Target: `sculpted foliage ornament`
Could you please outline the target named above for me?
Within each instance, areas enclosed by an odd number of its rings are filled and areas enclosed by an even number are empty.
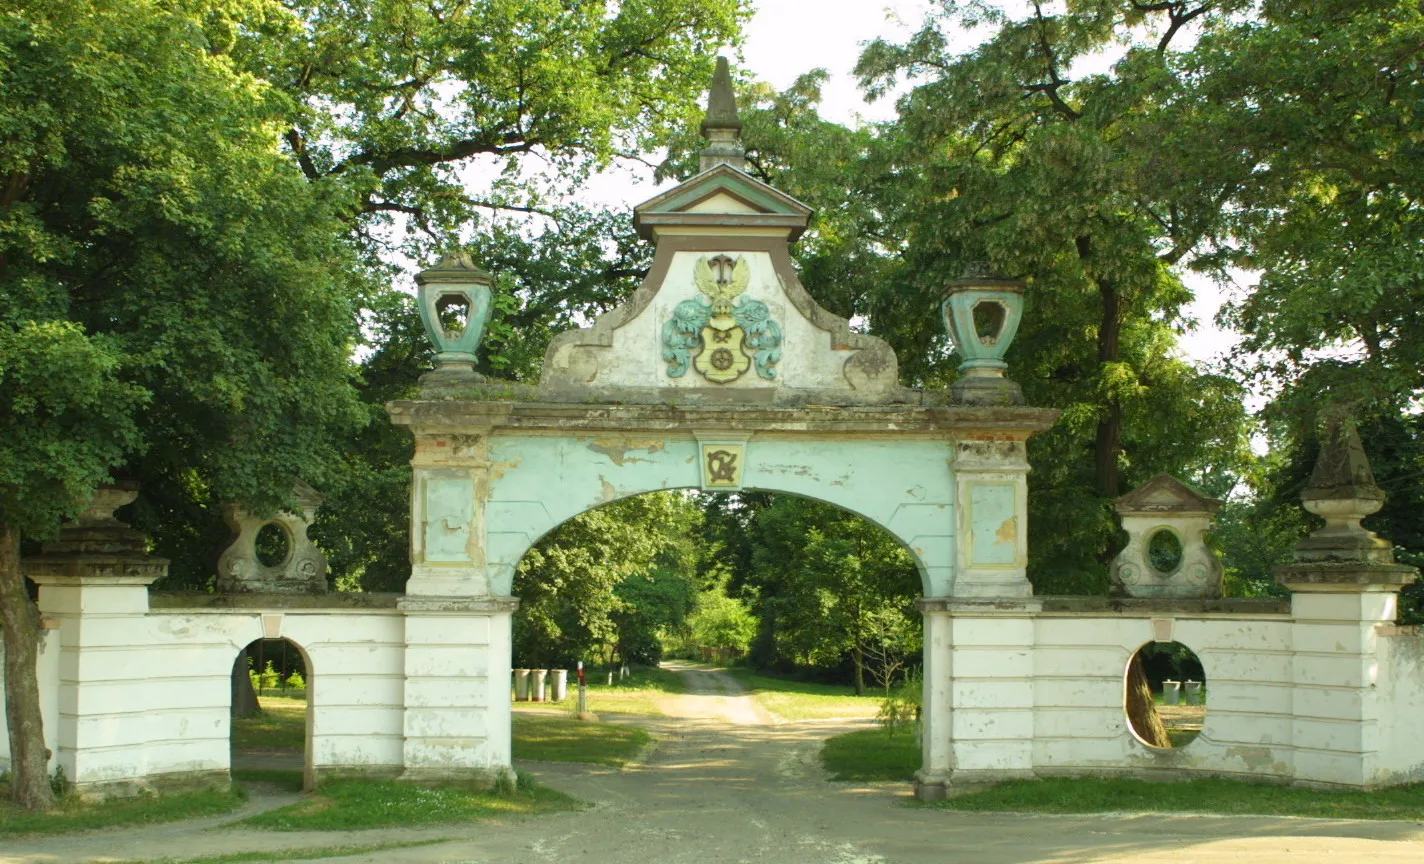
[[[750,266],[745,258],[731,259],[723,254],[713,258],[701,257],[694,266],[694,281],[702,295],[679,303],[663,328],[663,356],[668,365],[668,377],[683,377],[691,366],[713,383],[726,384],[736,380],[754,365],[759,376],[774,381],[781,354],[782,331],[764,302],[743,296],[750,280]]]

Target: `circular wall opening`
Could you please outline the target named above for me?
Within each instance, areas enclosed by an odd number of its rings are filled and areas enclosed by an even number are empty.
[[[1152,748],[1171,749],[1185,746],[1201,734],[1206,716],[1207,684],[1200,658],[1185,644],[1174,642],[1149,642],[1133,654],[1126,671],[1124,706],[1129,728],[1142,743]]]
[[[1183,546],[1175,532],[1167,528],[1160,528],[1149,537],[1147,550],[1149,563],[1158,572],[1165,575],[1173,573],[1182,564],[1183,554]]]
[[[265,567],[279,567],[286,563],[291,553],[291,541],[286,529],[277,522],[270,522],[263,525],[258,531],[254,541],[255,553],[259,562]]]

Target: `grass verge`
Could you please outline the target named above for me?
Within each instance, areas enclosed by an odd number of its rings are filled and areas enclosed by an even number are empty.
[[[1256,815],[1375,820],[1424,820],[1424,783],[1369,792],[1325,791],[1212,778],[1177,782],[1156,782],[1130,779],[1082,777],[1011,781],[924,806],[960,811],[1005,811],[1072,814],[1112,812],[1193,812],[1226,815]]]
[[[240,792],[211,790],[161,795],[146,795],[88,803],[75,796],[62,797],[57,808],[50,812],[34,813],[15,808],[8,803],[10,794],[8,783],[0,782],[0,838],[34,835],[58,834],[100,828],[143,825],[225,814],[237,809],[245,798]]]
[[[787,720],[861,719],[876,717],[882,700],[879,695],[855,696],[851,687],[791,680],[761,675],[743,667],[733,667],[726,670],[771,713]]]
[[[652,740],[649,733],[637,727],[606,723],[580,721],[568,715],[552,714],[518,713],[513,716],[513,755],[515,759],[574,762],[620,767],[627,763]]]
[[[529,815],[575,809],[580,803],[564,793],[540,787],[521,774],[517,789],[503,793],[458,786],[431,787],[398,782],[363,780],[333,781],[323,785],[300,802],[250,817],[241,823],[250,827],[273,830],[359,830],[397,826],[408,827],[467,822],[494,816]]]
[[[290,749],[301,750],[305,745],[305,726],[306,700],[269,696],[262,696],[259,701],[261,712],[251,717],[233,720],[232,743],[236,749]]]
[[[376,844],[289,848],[273,851],[254,851],[181,859],[169,858],[115,861],[111,864],[248,864],[254,862],[295,861],[349,857],[391,850],[425,846],[448,842],[450,838],[436,838],[422,840],[389,842]]]
[[[825,741],[820,754],[822,764],[830,774],[830,779],[838,781],[910,781],[921,763],[921,748],[913,731],[899,731],[891,735],[883,727],[859,730],[831,737]]]

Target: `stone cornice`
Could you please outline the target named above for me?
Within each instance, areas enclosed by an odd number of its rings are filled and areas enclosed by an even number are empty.
[[[438,401],[396,401],[387,405],[393,423],[427,434],[514,431],[537,434],[621,433],[630,434],[692,432],[755,432],[759,434],[872,436],[890,434],[897,437],[950,438],[966,435],[1003,436],[1007,439],[1023,438],[1050,429],[1060,414],[1056,409],[1035,408],[901,405],[785,408],[746,406],[682,406],[633,404],[578,404],[535,402],[484,402],[446,400]]]

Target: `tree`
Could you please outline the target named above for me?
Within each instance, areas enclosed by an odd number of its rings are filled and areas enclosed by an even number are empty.
[[[635,615],[653,616],[655,624],[680,618],[691,592],[692,568],[681,563],[687,561],[689,539],[700,516],[695,506],[681,493],[662,491],[623,499],[573,517],[542,538],[520,561],[513,592],[522,599],[514,620],[515,653],[521,662],[540,667],[569,664],[602,652],[611,662],[624,636],[631,647],[639,630]]]
[[[222,38],[226,28],[256,26],[262,4],[212,2],[155,6],[135,0],[24,0],[0,16],[0,130],[0,323],[6,396],[3,512],[7,663],[20,663],[33,644],[14,553],[15,531],[37,539],[52,535],[112,475],[139,484],[144,494],[130,521],[154,531],[158,546],[182,545],[203,512],[229,502],[260,513],[285,505],[295,476],[317,483],[332,464],[334,432],[361,422],[348,374],[347,354],[355,338],[355,310],[368,287],[345,235],[339,207],[287,160],[276,131],[291,106],[281,94],[236,67]],[[29,736],[17,749],[15,795],[27,806],[45,805],[44,760],[33,756],[39,711],[35,692],[7,691],[12,731]]]
[[[120,354],[106,337],[89,337],[76,325],[66,322],[0,321],[0,404],[7,407],[0,415],[0,619],[4,638],[6,715],[11,757],[11,798],[26,809],[43,809],[53,805],[42,726],[36,664],[41,633],[38,612],[28,593],[19,562],[21,534],[44,539],[53,536],[61,521],[74,516],[109,475],[110,468],[140,445],[132,415],[142,402],[143,392],[119,379]]]
[[[776,497],[768,508],[757,515],[753,578],[759,596],[758,611],[764,627],[769,627],[773,657],[761,657],[763,662],[779,659],[806,668],[832,670],[848,659],[857,694],[865,693],[869,653],[886,639],[918,632],[918,615],[912,604],[922,593],[919,574],[908,552],[884,529],[860,517],[823,503],[788,495]],[[894,623],[896,618],[906,620],[906,627]]]
[[[522,158],[549,159],[568,184],[619,155],[636,156],[653,149],[686,122],[710,75],[714,50],[736,40],[749,11],[739,0],[626,0],[617,4],[514,0],[412,4],[401,0],[373,0],[361,4],[307,0],[288,4],[264,3],[261,20],[226,28],[233,55],[248,70],[284,93],[292,109],[283,121],[283,139],[306,177],[340,196],[369,249],[381,248],[380,228],[398,217],[420,232],[393,235],[412,257],[427,258],[488,210],[540,211],[543,202],[525,187]],[[458,167],[477,164],[498,179],[482,188],[470,188]]]
[[[720,586],[700,593],[697,597],[695,612],[686,620],[692,644],[699,648],[708,648],[722,656],[737,657],[746,652],[757,629],[756,619],[743,602],[727,595]]]

